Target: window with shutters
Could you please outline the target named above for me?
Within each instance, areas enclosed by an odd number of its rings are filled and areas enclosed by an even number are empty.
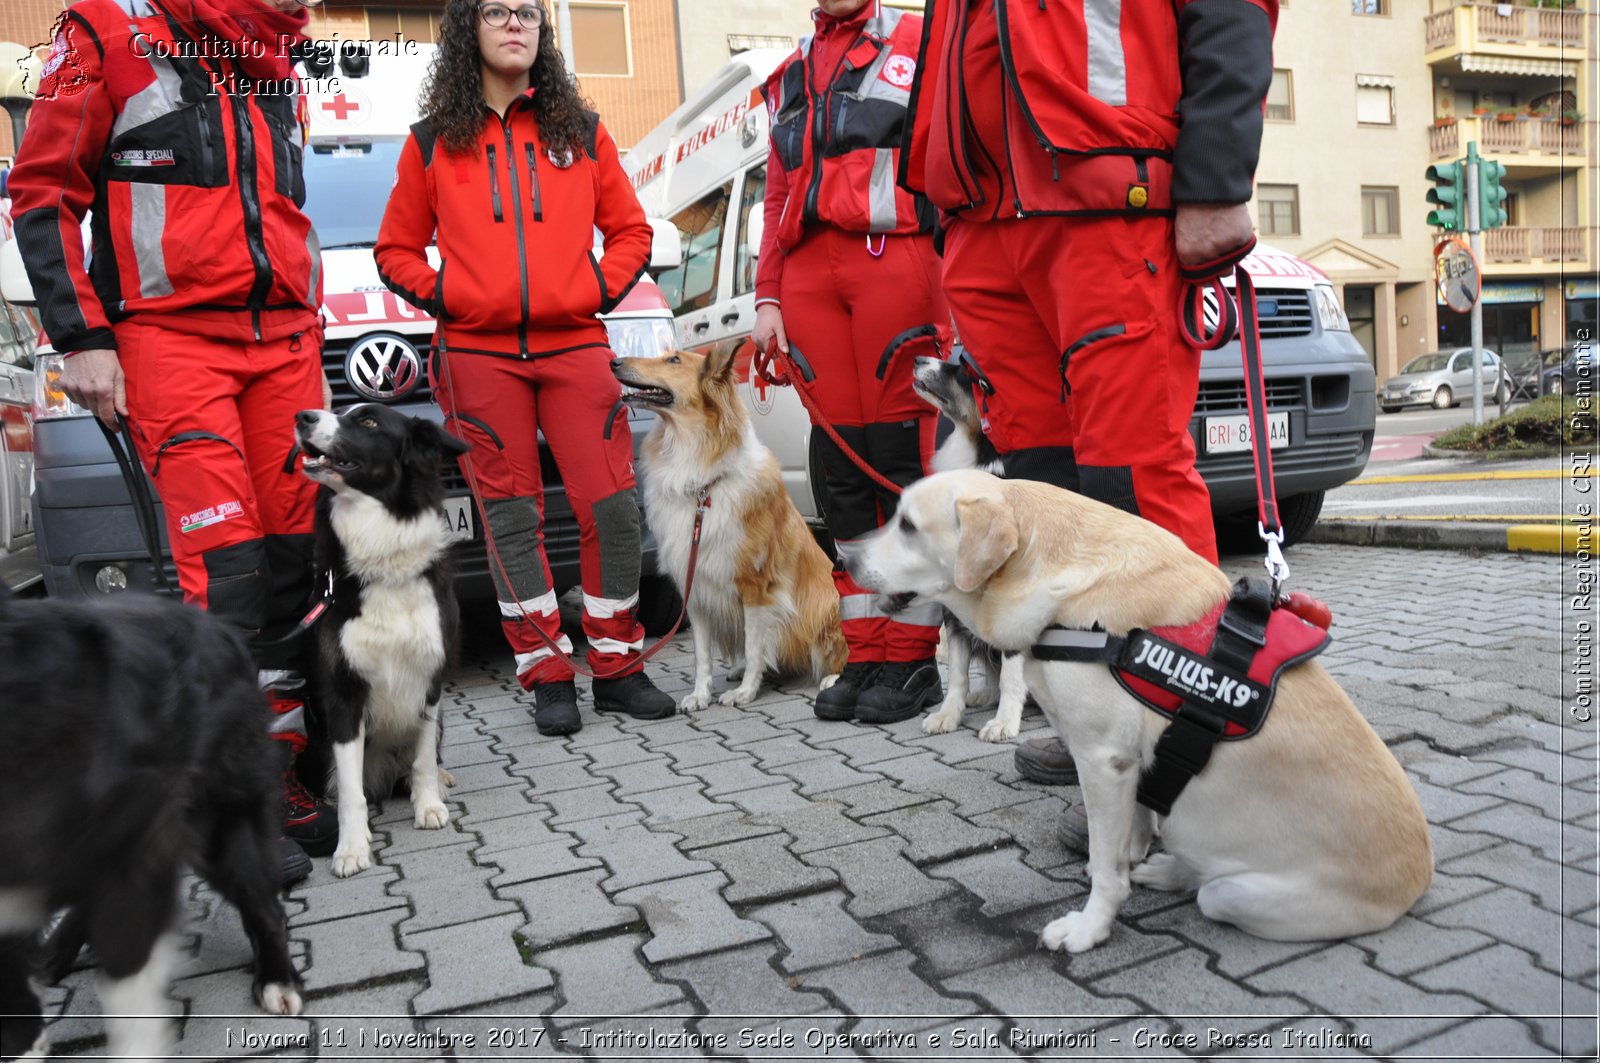
[[[569,6],[572,28],[574,63],[579,76],[632,76],[628,7],[627,3],[585,3],[571,2]]]
[[[1356,94],[1357,122],[1363,125],[1394,126],[1394,86],[1392,77],[1372,75],[1357,75]]]

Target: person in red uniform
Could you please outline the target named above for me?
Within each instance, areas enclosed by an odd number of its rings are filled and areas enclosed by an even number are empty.
[[[9,180],[19,244],[51,345],[66,356],[61,382],[66,394],[109,424],[123,417],[164,507],[170,544],[184,598],[227,620],[246,634],[278,715],[273,734],[298,752],[304,748],[302,640],[281,641],[305,612],[310,594],[314,484],[286,465],[296,410],[323,405],[320,254],[310,221],[303,212],[303,104],[291,78],[291,45],[301,42],[308,15],[296,0],[84,0],[65,11],[45,65],[26,134]],[[337,824],[285,769],[287,834],[317,856],[332,852]],[[86,264],[80,226],[92,207],[93,255]],[[303,853],[286,849],[286,867],[310,871]]]
[[[600,314],[616,306],[647,265],[653,235],[607,130],[586,106],[558,51],[543,3],[452,0],[445,6],[437,59],[426,92],[424,115],[406,142],[374,252],[382,279],[397,294],[438,318],[434,372],[439,400],[454,430],[473,446],[461,463],[475,484],[499,556],[490,565],[519,681],[536,696],[536,728],[545,735],[566,735],[581,729],[572,669],[545,640],[570,654],[540,533],[544,509],[538,435],[542,429],[579,524],[587,663],[601,677],[593,681],[594,708],[651,720],[673,714],[676,704],[644,675],[640,655],[644,634],[637,617],[642,530],[633,474],[631,435]],[[426,252],[437,230],[439,267],[430,265]],[[605,238],[602,258],[592,253],[596,227]]]
[[[1208,263],[1251,240],[1248,209],[1271,70],[1277,0],[1191,0],[1135,4],[1072,0],[928,0],[919,75],[899,180],[905,187],[926,193],[941,211],[945,290],[959,335],[980,368],[988,434],[1002,456],[1008,476],[1051,482],[1143,516],[1179,535],[1197,554],[1217,559],[1208,492],[1194,467],[1195,449],[1188,428],[1198,391],[1200,356],[1179,334],[1180,264]],[[1031,777],[1070,782],[1076,774],[1060,743],[1018,747],[1018,767]]]
[[[940,290],[931,234],[933,215],[925,199],[895,188],[894,179],[922,19],[868,0],[821,0],[813,15],[816,30],[769,78],[763,89],[769,111],[771,134],[753,338],[758,346],[796,347],[816,371],[815,397],[823,415],[850,447],[887,479],[904,486],[923,475],[931,444],[935,413],[911,389],[912,358],[930,348],[896,338],[931,325],[948,334],[948,314]],[[824,719],[890,722],[910,718],[941,697],[934,655],[941,618],[936,606],[922,606],[888,617],[840,566],[834,572],[849,657],[840,679],[816,698],[815,713]],[[818,432],[826,491],[824,518],[836,542],[845,547],[892,516],[898,496],[874,483],[831,439]]]

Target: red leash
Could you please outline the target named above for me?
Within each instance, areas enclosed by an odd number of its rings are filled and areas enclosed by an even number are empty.
[[[1257,304],[1253,280],[1242,264],[1257,245],[1254,235],[1246,244],[1212,261],[1180,267],[1186,286],[1179,309],[1179,327],[1186,341],[1203,350],[1216,350],[1238,335],[1242,354],[1252,455],[1258,496],[1258,532],[1265,545],[1265,566],[1272,581],[1274,598],[1291,573],[1282,553],[1283,535],[1278,510],[1272,464]],[[1205,322],[1205,292],[1214,294],[1218,315],[1217,328],[1209,331]],[[1237,304],[1222,282],[1230,272],[1234,275]]]
[[[830,424],[813,397],[811,387],[815,380],[815,373],[799,349],[792,344],[787,352],[781,350],[774,340],[765,351],[757,344],[752,360],[752,372],[769,384],[776,386],[792,386],[814,425],[822,430],[849,460],[877,485],[897,495],[904,489],[878,472],[846,442]],[[880,364],[879,379],[886,363],[900,344],[916,337],[902,332],[903,341],[892,341]]]
[[[597,673],[589,671],[575,660],[527,614],[518,598],[517,607],[522,620],[554,654],[573,671],[593,679],[612,679],[631,672],[635,664],[641,665],[662,650],[678,632],[686,616],[695,574],[705,511],[710,507],[709,488],[702,488],[697,497],[691,541],[680,611],[671,628],[652,645],[641,650],[637,657],[611,672]],[[459,458],[484,531],[487,551],[501,577],[503,586],[515,593],[497,548],[469,453]],[[453,399],[454,394],[446,349],[441,342],[436,348],[447,391]],[[444,409],[446,420],[461,420],[452,409]]]

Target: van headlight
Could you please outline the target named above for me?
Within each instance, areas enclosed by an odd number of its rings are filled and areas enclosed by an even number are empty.
[[[1316,284],[1313,290],[1313,299],[1320,324],[1324,331],[1350,331],[1349,322],[1332,285]]]
[[[615,354],[623,358],[658,358],[678,346],[672,321],[659,318],[624,318],[604,321],[610,345]]]
[[[46,420],[90,416],[91,411],[71,401],[60,384],[66,357],[58,352],[38,356],[35,365],[35,384],[33,404],[33,418],[36,422]]]

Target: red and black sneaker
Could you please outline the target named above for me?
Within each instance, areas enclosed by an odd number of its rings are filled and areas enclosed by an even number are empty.
[[[305,710],[304,701],[298,694],[304,682],[297,680],[279,680],[266,694],[272,716],[268,736],[287,747],[281,774],[284,809],[284,835],[311,856],[330,856],[337,846],[338,830],[336,813],[331,806],[317,799],[301,782],[294,768],[294,761],[306,748],[309,742],[304,723]]]

